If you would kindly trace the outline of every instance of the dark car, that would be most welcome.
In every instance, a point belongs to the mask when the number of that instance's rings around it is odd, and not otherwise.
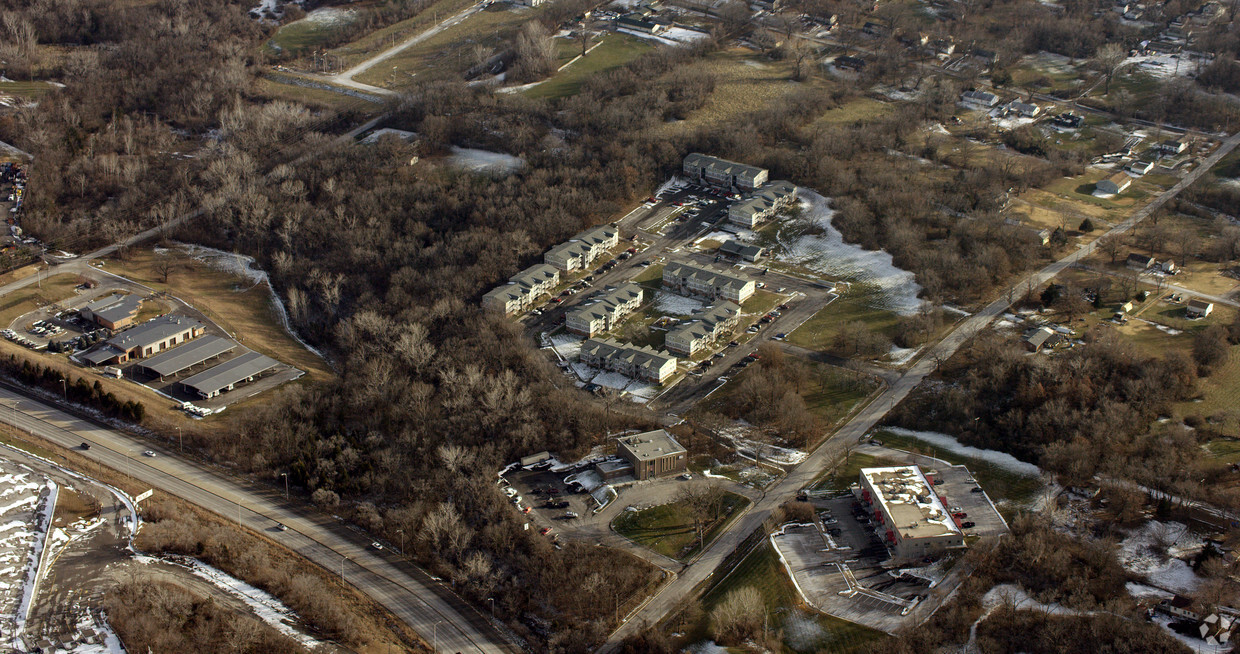
[[[964,528],[971,528],[975,526],[975,523],[971,521],[964,521],[966,522],[962,522],[961,527]]]
[[[91,446],[89,443],[84,442],[83,441],[79,447],[83,450],[89,450]]]
[[[979,487],[975,487],[971,489],[971,492],[978,493],[983,492],[981,488]]]

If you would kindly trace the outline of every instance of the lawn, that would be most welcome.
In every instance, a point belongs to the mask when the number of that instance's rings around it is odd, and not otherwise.
[[[1022,504],[1031,500],[1043,485],[1039,478],[1012,472],[980,459],[956,455],[950,452],[933,448],[911,436],[900,435],[881,429],[873,433],[873,438],[880,440],[886,446],[932,456],[939,459],[945,460],[954,465],[965,465],[988,495],[996,501],[1003,499]]]
[[[333,373],[323,360],[306,349],[283,329],[266,284],[253,285],[243,278],[211,268],[190,258],[179,250],[169,249],[161,256],[148,249],[132,250],[124,260],[108,259],[105,269],[160,291],[166,291],[197,309],[225,330],[243,345],[307,372],[311,379],[322,380],[332,377]],[[164,257],[174,257],[174,267],[165,284],[156,268]]]
[[[9,81],[0,82],[0,95],[9,95],[20,96],[32,99],[37,99],[58,87],[48,82],[36,81],[25,82]]]
[[[828,429],[845,416],[860,402],[866,398],[879,387],[879,382],[874,378],[859,372],[821,363],[811,364],[813,371],[808,384],[802,395],[807,407]]]
[[[577,94],[585,80],[595,73],[618,67],[653,49],[652,45],[646,41],[622,33],[612,33],[604,36],[602,44],[564,70],[558,72],[547,80],[525,91],[525,95],[534,98],[559,98],[566,97]],[[579,48],[574,54],[579,54]]]
[[[844,325],[855,322],[863,323],[870,330],[892,337],[900,317],[890,310],[874,307],[875,301],[881,297],[881,290],[876,286],[852,283],[850,291],[821,310],[790,334],[788,340],[797,345],[820,351],[829,350],[836,336]]]
[[[273,77],[265,75],[257,78],[257,89],[259,94],[266,98],[291,101],[314,108],[334,109],[340,111],[356,110],[363,113],[377,112],[382,109],[383,104],[365,100],[340,92],[282,82],[279,77],[292,78],[296,75],[280,75]],[[316,84],[327,84],[316,79]]]
[[[779,295],[771,291],[759,289],[755,291],[753,295],[741,304],[742,313],[760,316],[768,313],[787,299],[785,296]]]
[[[1201,391],[1200,400],[1179,403],[1176,407],[1176,413],[1178,417],[1194,415],[1220,420],[1223,424],[1216,424],[1212,428],[1235,435],[1240,427],[1240,346],[1231,346],[1228,361],[1211,375],[1200,380],[1197,385]],[[1216,456],[1232,456],[1240,452],[1240,443],[1233,441],[1227,441],[1226,449],[1218,449],[1224,447],[1218,440],[1209,444]]]
[[[828,110],[818,119],[817,124],[829,125],[842,124],[849,124],[867,121],[883,116],[891,112],[893,106],[889,103],[866,97],[860,97],[848,102],[842,106]]]
[[[634,277],[631,281],[653,289],[657,289],[661,287],[661,281],[665,264],[653,264],[648,266],[641,273]]]
[[[62,301],[75,295],[74,288],[79,282],[79,276],[74,274],[59,274],[45,278],[41,282],[17,290],[0,298],[0,326],[7,328],[20,316],[46,305]]]
[[[815,612],[804,605],[770,541],[761,543],[725,575],[721,575],[706,591],[701,600],[703,615],[695,625],[680,624],[677,630],[685,635],[675,643],[681,647],[709,639],[709,614],[732,590],[752,586],[762,595],[772,630],[794,631],[788,627],[795,619],[801,628],[796,630],[805,634],[804,624],[806,620],[816,623],[823,633],[817,636],[799,640],[796,647],[785,641],[781,652],[794,653],[849,654],[866,650],[868,646],[888,638],[885,634],[856,624]]]
[[[269,47],[278,52],[286,52],[297,55],[318,47],[327,41],[335,31],[356,19],[356,13],[330,8],[332,18],[327,18],[327,14],[311,12],[311,16],[289,23],[281,27],[268,43]]]
[[[638,511],[625,511],[613,521],[612,527],[617,533],[658,553],[677,560],[688,561],[700,550],[692,519],[683,500]],[[741,495],[725,491],[723,495],[721,517],[708,526],[703,536],[703,543],[709,545],[721,530],[749,504],[749,500]]]
[[[333,49],[329,54],[340,57],[346,67],[353,66],[390,48],[452,15],[457,13],[474,4],[472,0],[441,0],[413,17],[370,33],[360,39]]]
[[[833,468],[824,471],[821,477],[815,483],[812,489],[827,491],[847,491],[851,485],[858,482],[860,470],[863,468],[901,465],[902,461],[856,452],[850,452],[847,459]]]

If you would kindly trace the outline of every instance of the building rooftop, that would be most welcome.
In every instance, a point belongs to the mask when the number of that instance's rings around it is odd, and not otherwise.
[[[240,355],[205,371],[192,376],[182,381],[183,385],[204,394],[213,394],[227,387],[264,372],[276,366],[279,362],[269,357],[253,351],[248,351]]]
[[[748,177],[755,177],[765,172],[763,168],[739,163],[699,153],[693,153],[686,156],[685,164],[699,168],[707,168],[733,175]]]
[[[719,252],[735,256],[755,258],[760,257],[766,250],[759,246],[748,244],[744,244],[734,240],[729,240],[719,247]]]
[[[176,374],[192,366],[235,349],[238,345],[230,340],[218,336],[210,335],[172,349],[143,361],[140,366],[162,377]]]
[[[139,309],[142,301],[141,296],[130,294],[125,295],[119,294],[113,294],[109,296],[93,301],[85,305],[84,309],[90,311],[94,316],[112,323],[135,315]]]
[[[188,330],[203,327],[199,321],[184,316],[164,315],[151,320],[120,333],[107,340],[107,343],[127,352],[135,348],[140,348],[158,343]]]
[[[671,329],[668,333],[666,339],[673,341],[683,341],[687,337],[695,339],[713,336],[717,326],[739,315],[740,307],[732,302],[724,301],[701,310],[691,315],[687,322]]]
[[[669,361],[674,362],[678,361],[675,357],[658,351],[646,346],[636,346],[629,344],[624,344],[608,338],[592,338],[584,341],[581,346],[581,353],[587,355],[601,358],[625,360],[639,368],[653,374],[662,369]]]
[[[961,533],[954,520],[948,513],[929,482],[917,466],[901,466],[897,467],[867,468],[860,471],[877,493],[876,501],[882,504],[894,523],[890,527],[898,530],[903,538],[922,538]]]
[[[611,316],[615,314],[619,306],[626,304],[635,299],[640,302],[644,296],[644,290],[638,285],[631,282],[619,287],[605,292],[589,304],[575,309],[568,312],[566,320],[571,321],[599,317]]]
[[[631,454],[635,458],[642,461],[659,458],[671,454],[684,453],[688,451],[683,447],[665,430],[660,429],[638,434],[620,437],[617,440],[620,447]]]

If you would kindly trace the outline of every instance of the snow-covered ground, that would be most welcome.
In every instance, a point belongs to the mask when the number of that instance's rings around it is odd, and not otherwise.
[[[875,305],[903,315],[914,315],[923,304],[917,296],[921,290],[912,273],[895,266],[891,255],[883,251],[866,250],[857,245],[845,243],[841,234],[831,223],[834,212],[828,199],[809,189],[802,188],[799,192],[803,218],[822,230],[821,234],[800,236],[792,240],[783,227],[777,236],[783,251],[777,255],[777,259],[806,267],[827,276],[875,285],[883,292]]]
[[[902,366],[913,358],[922,348],[902,348],[892,344],[888,356],[890,362],[898,366]]]
[[[1019,610],[1029,610],[1052,615],[1080,615],[1084,613],[1055,603],[1042,603],[1032,597],[1022,588],[1013,584],[1000,584],[989,590],[982,598],[982,605],[988,609],[1006,604],[1010,605]]]
[[[548,339],[556,352],[564,359],[570,361],[575,361],[579,354],[581,345],[583,341],[582,337],[564,331],[551,335]]]
[[[5,633],[6,640],[15,639],[23,629],[34,595],[51,514],[54,509],[56,485],[52,482],[3,460],[0,464],[0,618],[9,628]]]
[[[410,141],[418,135],[414,132],[390,128],[381,128],[372,132],[360,141],[361,144],[371,144],[375,143],[382,137],[386,135],[393,135],[405,140]]]
[[[452,154],[447,158],[448,164],[475,172],[488,173],[500,173],[507,174],[519,169],[524,165],[524,161],[518,157],[507,154],[478,149],[451,147]]]
[[[992,450],[982,449],[962,444],[954,437],[943,433],[927,431],[918,431],[895,427],[883,427],[882,429],[898,435],[910,437],[929,444],[941,450],[966,458],[982,460],[997,467],[1019,474],[1034,476],[1038,476],[1042,473],[1036,465],[1019,460],[1009,454]]]
[[[1131,532],[1120,542],[1117,557],[1123,567],[1134,574],[1143,575],[1153,585],[1183,594],[1191,593],[1200,585],[1201,580],[1186,562],[1179,557],[1191,556],[1200,551],[1203,546],[1201,538],[1190,531],[1182,523],[1150,521]]]
[[[1130,57],[1125,60],[1124,71],[1129,72],[1142,72],[1161,79],[1177,76],[1186,76],[1193,73],[1197,73],[1199,66],[1197,62],[1174,54],[1160,54]]]
[[[1201,639],[1185,635],[1175,631],[1170,626],[1172,621],[1170,617],[1163,614],[1156,614],[1152,621],[1159,626],[1171,636],[1186,646],[1191,650],[1197,654],[1220,654],[1233,651],[1230,645],[1218,646],[1220,645],[1212,645]]]
[[[351,9],[342,9],[335,7],[322,7],[311,11],[301,20],[319,26],[332,26],[348,24],[354,22],[357,18],[357,12]]]
[[[742,420],[737,420],[730,426],[718,429],[716,433],[727,439],[742,457],[753,460],[760,457],[763,462],[786,466],[797,465],[806,459],[808,454],[800,450],[765,443],[746,437],[754,431],[752,425]]]
[[[1013,117],[1001,117],[1002,109],[995,109],[990,112],[991,119],[997,127],[1006,130],[1012,130],[1025,125],[1033,124],[1036,120],[1036,118],[1023,117],[1019,116]]]
[[[569,363],[569,367],[576,375],[580,381],[579,385],[594,383],[604,387],[620,391],[626,399],[641,404],[645,403],[656,397],[660,390],[659,384],[630,378],[618,373],[599,370],[577,360],[583,338],[566,332],[561,332],[551,336],[547,339],[561,358]]]
[[[634,37],[664,45],[677,46],[684,46],[708,38],[707,34],[679,27],[672,27],[656,35],[621,27],[617,31]]]
[[[705,307],[705,302],[699,299],[691,298],[660,290],[656,292],[655,309],[668,315],[687,316]]]

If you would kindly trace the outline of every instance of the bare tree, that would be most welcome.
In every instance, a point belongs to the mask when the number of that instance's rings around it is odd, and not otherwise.
[[[1104,94],[1109,94],[1111,81],[1123,66],[1127,56],[1125,48],[1120,44],[1112,42],[1105,44],[1098,49],[1094,61],[1104,76],[1106,83]]]

